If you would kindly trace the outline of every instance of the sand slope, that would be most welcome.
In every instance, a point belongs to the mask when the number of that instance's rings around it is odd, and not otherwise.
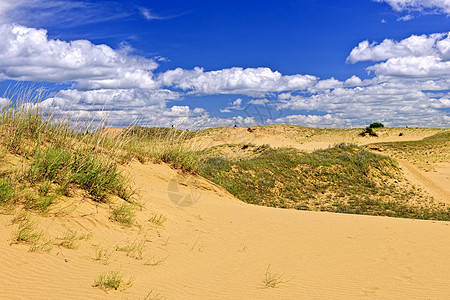
[[[159,295],[159,299],[449,299],[450,265],[450,227],[448,222],[438,222],[275,209],[244,204],[219,187],[199,177],[187,175],[177,178],[177,172],[164,165],[132,163],[128,169],[140,191],[141,199],[147,201],[145,209],[138,213],[137,227],[125,228],[109,221],[106,204],[97,206],[86,200],[77,199],[77,209],[68,216],[41,218],[39,226],[51,236],[58,237],[69,228],[82,232],[90,232],[94,235],[90,240],[80,242],[80,249],[72,250],[54,246],[50,253],[29,253],[26,245],[9,245],[10,236],[17,225],[9,226],[12,216],[0,214],[0,292],[4,299],[93,299],[143,299],[152,290],[152,296]],[[134,285],[124,292],[114,291],[105,292],[92,286],[95,277],[106,270],[120,270],[126,277],[135,276]],[[175,178],[187,185],[180,185],[180,194],[192,193],[200,198],[191,207],[179,207],[169,200],[167,191],[168,183]],[[114,251],[116,246],[137,241],[144,241],[145,247],[143,260],[127,257],[124,252]],[[271,271],[283,273],[284,282],[275,288],[264,288],[262,279],[269,264]],[[98,245],[111,250],[112,255],[108,266],[92,260]],[[165,215],[168,219],[161,227],[146,221],[155,212]],[[164,262],[156,266],[143,265],[148,261],[154,262],[165,258]]]

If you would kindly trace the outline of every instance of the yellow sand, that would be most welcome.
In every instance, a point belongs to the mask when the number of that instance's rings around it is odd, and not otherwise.
[[[166,165],[142,164],[133,162],[127,168],[145,206],[137,215],[137,226],[126,228],[108,220],[108,208],[107,204],[97,205],[80,197],[73,199],[75,210],[64,216],[34,217],[40,221],[39,228],[56,241],[69,229],[82,233],[93,233],[90,240],[80,242],[80,248],[72,250],[56,246],[48,253],[30,253],[28,245],[10,245],[11,235],[18,225],[11,225],[12,215],[0,215],[0,294],[2,299],[143,299],[151,292],[149,299],[217,299],[450,299],[450,255],[450,222],[440,222],[277,209],[244,204],[219,187],[197,176],[180,175]],[[96,277],[107,270],[120,270],[126,279],[134,277],[133,285],[126,291],[104,291],[92,286]],[[197,202],[188,207],[177,206],[169,199],[168,186],[175,179],[179,181],[180,195],[191,194]],[[135,241],[144,243],[142,260],[129,257],[115,248]],[[269,265],[269,272],[281,275],[281,283],[274,288],[264,288],[263,278]],[[99,246],[113,254],[107,265],[94,261],[95,253]],[[165,215],[168,219],[161,227],[147,220],[155,213]],[[448,184],[448,164],[436,173],[447,174],[442,189]],[[332,139],[313,143],[335,143],[336,138]],[[269,136],[261,138],[261,144],[270,141]],[[162,262],[156,266],[144,265],[158,261]],[[282,138],[273,136],[273,142]]]

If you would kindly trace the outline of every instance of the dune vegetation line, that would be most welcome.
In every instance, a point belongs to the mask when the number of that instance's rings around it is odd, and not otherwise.
[[[267,145],[258,146],[251,144],[226,144],[199,149],[194,146],[193,138],[204,135],[204,131],[194,132],[172,128],[147,128],[136,126],[126,127],[119,135],[110,136],[107,129],[71,125],[70,120],[63,120],[40,110],[38,105],[24,105],[25,101],[20,104],[9,103],[0,109],[0,204],[7,211],[19,206],[42,215],[48,213],[54,203],[81,192],[94,201],[111,204],[111,219],[127,225],[133,225],[133,217],[139,204],[127,176],[120,166],[134,159],[143,163],[147,161],[166,163],[184,172],[197,173],[222,186],[238,198],[248,203],[275,207],[425,219],[450,220],[450,211],[447,205],[435,202],[411,185],[404,179],[396,161],[388,157],[372,153],[352,144],[343,143],[330,148],[307,153],[291,148],[273,148]],[[382,144],[385,147],[408,154],[410,148],[430,149],[448,142],[450,133],[444,132],[419,142]]]

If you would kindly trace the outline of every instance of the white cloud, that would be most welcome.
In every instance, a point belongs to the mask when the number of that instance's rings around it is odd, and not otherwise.
[[[196,67],[192,70],[186,70],[179,68],[160,74],[158,78],[164,86],[173,87],[196,94],[201,94],[205,95],[212,94],[233,94],[262,95],[268,92],[278,92],[298,90],[302,90],[313,86],[318,79],[317,77],[309,75],[298,75],[284,76],[280,73],[267,68],[249,68],[245,69],[236,67],[234,68],[206,72],[201,68]]]
[[[430,11],[438,13],[443,13],[449,15],[450,13],[450,0],[373,0],[379,2],[383,2],[387,3],[395,10],[400,12],[405,11],[409,11],[428,12]]]
[[[243,99],[239,98],[237,99],[230,104],[232,105],[220,110],[220,112],[231,112],[233,110],[242,110],[245,108],[241,107],[241,106]]]
[[[154,60],[131,56],[124,51],[115,50],[105,45],[95,45],[86,40],[78,40],[67,42],[58,40],[48,39],[47,31],[43,29],[37,29],[16,25],[0,25],[0,35],[2,39],[0,46],[0,79],[60,82],[75,81],[79,83],[78,87],[82,89],[121,88],[157,88],[152,72],[158,65]]]
[[[348,127],[352,126],[352,121],[339,118],[330,114],[322,115],[291,115],[284,117],[275,119],[270,121],[271,123],[278,124],[289,124],[305,126],[312,127],[326,127],[331,128]]]
[[[393,58],[411,56],[419,57],[422,56],[434,56],[449,59],[450,57],[450,38],[449,33],[437,33],[429,35],[413,35],[399,42],[394,41],[390,39],[385,39],[382,43],[378,44],[367,41],[360,42],[358,46],[353,49],[347,59],[348,62],[355,63],[362,61],[381,61]]]
[[[411,57],[402,57],[389,59],[385,62],[374,65],[367,68],[370,71],[374,71],[378,75],[382,75],[400,77],[408,77],[437,78],[445,76],[450,76],[450,61],[443,61],[437,57],[431,56],[415,57],[409,56]]]
[[[333,90],[328,90],[309,96],[296,95],[282,101],[282,109],[314,111],[331,117],[336,127],[345,127],[364,126],[374,121],[380,121],[393,126],[400,126],[411,125],[427,127],[448,127],[446,113],[436,108],[445,108],[448,103],[448,94],[436,99],[422,91],[428,84],[415,81],[411,82],[394,81],[390,82],[381,82],[373,81],[371,85],[351,88],[337,88]],[[303,124],[312,124],[313,119],[319,127],[332,127],[326,120],[318,116]],[[295,118],[299,122],[303,120],[300,116]],[[283,118],[284,122],[289,119]]]
[[[332,78],[324,80],[320,80],[311,90],[318,91],[323,90],[334,89],[342,86],[342,82],[332,77]]]
[[[409,21],[415,18],[413,17],[415,16],[410,15],[406,15],[401,17],[400,17],[396,20],[401,21]]]
[[[347,87],[354,87],[363,85],[363,81],[358,77],[354,75],[353,75],[344,82],[344,85]]]
[[[450,76],[450,33],[437,33],[428,35],[413,35],[401,41],[394,41],[390,39],[386,39],[379,44],[362,41],[358,46],[353,49],[347,59],[348,62],[353,63],[369,60],[370,61],[385,61],[368,67],[367,70],[372,71],[377,75],[391,76],[395,77],[430,78],[437,79]]]

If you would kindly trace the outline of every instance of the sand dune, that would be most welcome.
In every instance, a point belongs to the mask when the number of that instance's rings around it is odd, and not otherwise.
[[[34,216],[47,237],[56,241],[69,229],[92,234],[91,239],[79,240],[79,249],[69,249],[55,245],[50,252],[29,252],[29,245],[10,245],[11,236],[18,226],[11,224],[14,215],[0,214],[0,260],[2,267],[0,274],[0,290],[3,299],[146,299],[193,299],[450,299],[449,274],[450,222],[441,222],[278,209],[244,204],[220,187],[198,176],[181,174],[165,165],[133,162],[126,167],[145,205],[137,215],[136,224],[128,229],[108,220],[108,205],[95,203],[81,197],[66,200],[74,204],[46,217]],[[92,286],[97,275],[110,270],[120,270],[125,279],[134,278],[133,286],[124,291],[104,291]],[[262,133],[252,142],[279,146],[286,142],[285,136],[273,133]],[[332,137],[328,140],[296,141],[290,145],[312,149],[322,143],[337,143],[341,137]],[[271,274],[279,273],[281,282],[274,288],[266,288],[262,281],[268,269]],[[137,253],[129,255],[116,249],[133,243],[141,243],[142,257]],[[174,204],[175,194],[190,195],[194,205],[184,207]],[[148,221],[155,213],[168,218],[161,227]],[[99,248],[112,255],[108,262],[95,260]],[[405,164],[405,173],[411,178],[416,175],[418,185],[427,182]],[[423,131],[413,137],[418,139],[432,134],[433,130]],[[443,165],[435,174],[448,174],[448,165]],[[178,183],[178,191],[173,190],[171,183]],[[253,134],[244,129],[237,129],[247,137],[246,133]],[[365,138],[356,138],[356,142],[363,144]],[[429,179],[432,184],[440,186],[439,181]]]

